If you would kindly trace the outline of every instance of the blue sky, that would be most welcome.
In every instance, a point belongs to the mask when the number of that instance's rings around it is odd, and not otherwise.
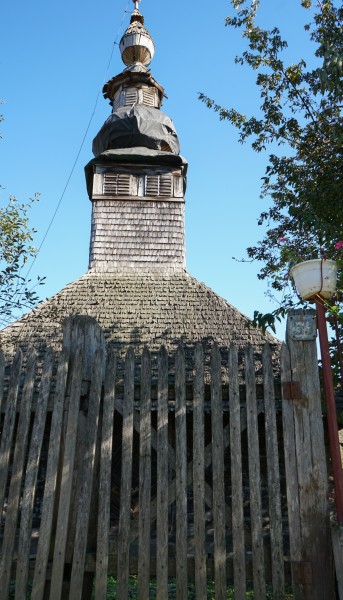
[[[133,5],[131,0],[100,0],[95,4],[89,0],[79,3],[72,0],[49,3],[38,0],[28,3],[5,0],[1,10],[0,71],[0,96],[5,102],[1,110],[6,120],[0,125],[3,139],[0,143],[0,178],[2,204],[12,194],[23,200],[40,191],[40,201],[31,212],[31,223],[37,230],[35,245],[39,246],[61,197],[79,151],[79,157],[55,219],[30,274],[33,279],[39,274],[47,278],[45,287],[40,288],[41,298],[47,298],[87,271],[91,206],[87,196],[83,168],[92,157],[92,139],[110,113],[110,107],[99,92],[105,82],[124,69],[117,44],[128,24]],[[224,106],[237,108],[248,115],[257,113],[259,105],[254,72],[234,64],[234,58],[244,47],[239,33],[225,27],[225,18],[232,9],[228,1],[204,2],[141,0],[140,9],[157,48],[151,67],[152,74],[164,87],[168,97],[162,109],[173,119],[180,138],[182,155],[190,162],[186,200],[187,270],[250,317],[255,309],[265,312],[275,307],[265,296],[267,284],[257,280],[258,264],[239,263],[231,257],[243,258],[247,246],[254,245],[263,232],[257,225],[258,215],[268,205],[259,199],[261,181],[268,156],[255,154],[248,145],[239,145],[237,132],[198,100],[198,92],[204,92]],[[288,58],[293,63],[303,56],[311,58],[312,49],[303,27],[309,19],[309,13],[300,7],[300,0],[261,0],[260,23],[268,28],[277,24],[289,42]],[[92,115],[92,119],[81,152],[80,147]],[[280,325],[277,332],[280,338],[284,336],[284,326]]]

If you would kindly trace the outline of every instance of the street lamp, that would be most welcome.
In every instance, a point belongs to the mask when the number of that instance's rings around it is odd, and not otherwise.
[[[327,419],[331,459],[335,490],[335,499],[338,524],[343,524],[343,474],[338,432],[335,395],[329,349],[329,344],[327,331],[324,300],[331,297],[336,292],[337,266],[334,261],[322,259],[305,261],[296,265],[291,269],[290,274],[293,279],[299,295],[305,300],[315,302],[317,314],[317,323],[322,361],[324,390],[327,409]]]

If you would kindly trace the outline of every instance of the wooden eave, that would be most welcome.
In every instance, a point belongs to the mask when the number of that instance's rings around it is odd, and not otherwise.
[[[114,97],[120,86],[126,83],[134,85],[140,83],[154,87],[159,91],[160,97],[167,97],[162,86],[155,80],[149,72],[140,72],[124,71],[107,82],[104,86],[102,91],[105,99],[113,100]]]

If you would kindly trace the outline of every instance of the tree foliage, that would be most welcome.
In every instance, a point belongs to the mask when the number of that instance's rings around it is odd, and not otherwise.
[[[34,202],[38,200],[38,195],[24,203],[19,203],[15,197],[10,197],[8,202],[0,207],[0,319],[1,325],[5,325],[24,312],[34,307],[39,300],[35,287],[44,283],[44,278],[38,278],[36,284],[22,276],[22,271],[30,257],[34,257],[36,250],[32,245],[33,237],[35,230],[29,227],[29,221],[28,212]]]
[[[261,99],[260,112],[248,117],[234,108],[227,109],[201,93],[199,98],[219,114],[220,119],[227,120],[238,129],[240,142],[250,139],[256,153],[270,149],[269,159],[262,182],[261,197],[271,201],[270,207],[261,213],[258,224],[267,226],[266,233],[256,245],[247,249],[248,258],[263,263],[258,277],[269,282],[269,295],[282,291],[282,298],[277,309],[266,316],[255,310],[254,320],[257,325],[272,326],[276,318],[299,302],[288,286],[290,262],[321,257],[336,259],[339,264],[339,290],[332,316],[338,318],[341,336],[343,328],[343,248],[339,243],[343,238],[343,122],[342,112],[343,92],[343,8],[330,0],[324,0],[313,5],[310,0],[301,0],[302,7],[308,11],[310,23],[306,25],[304,35],[308,35],[314,48],[313,63],[309,68],[302,57],[294,64],[287,64],[284,57],[288,45],[277,26],[269,31],[258,25],[258,0],[232,0],[234,13],[226,19],[226,26],[241,30],[247,46],[243,54],[235,59],[238,64],[250,66],[257,74],[256,81]]]

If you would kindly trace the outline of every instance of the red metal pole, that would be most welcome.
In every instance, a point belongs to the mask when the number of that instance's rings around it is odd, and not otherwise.
[[[317,318],[322,364],[324,389],[327,408],[327,419],[332,467],[335,490],[335,499],[338,524],[343,524],[343,474],[338,433],[336,406],[333,379],[330,360],[328,336],[327,331],[324,302],[320,297],[316,297]]]
[[[340,335],[338,325],[337,316],[335,315],[333,319],[334,320],[334,324],[336,336],[337,350],[338,357],[340,368],[341,386],[343,389],[343,361],[342,346],[340,340]]]

